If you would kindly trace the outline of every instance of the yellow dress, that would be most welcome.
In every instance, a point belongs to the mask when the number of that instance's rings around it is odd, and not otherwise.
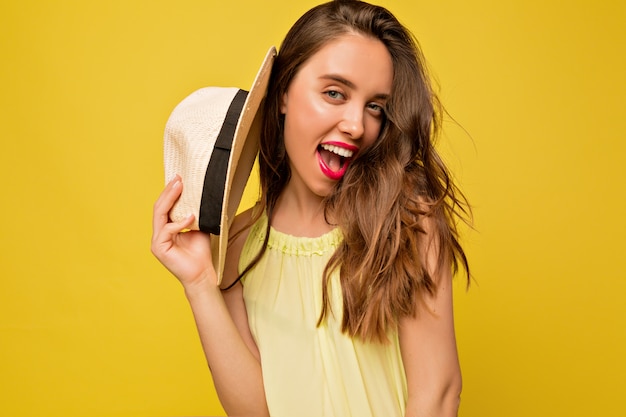
[[[358,339],[349,337],[340,331],[341,295],[336,273],[331,290],[332,306],[335,317],[331,316],[320,326],[316,327],[321,307],[322,274],[328,260],[342,239],[340,230],[336,229],[317,238],[295,237],[271,229],[268,249],[259,263],[243,279],[245,303],[251,332],[260,352],[267,403],[272,417],[390,417],[403,416],[407,397],[406,379],[400,353],[397,332],[389,333],[390,343],[365,343]],[[267,217],[263,216],[251,229],[242,252],[238,268],[243,269],[258,252],[264,239]]]

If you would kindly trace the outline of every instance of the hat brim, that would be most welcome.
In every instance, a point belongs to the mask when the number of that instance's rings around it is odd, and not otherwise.
[[[229,159],[222,205],[219,236],[211,235],[212,259],[217,275],[218,286],[222,281],[229,236],[229,230],[235,217],[246,185],[259,149],[259,142],[262,125],[262,114],[261,109],[266,95],[273,62],[276,55],[276,48],[272,46],[267,52],[257,73],[247,96],[239,119],[236,127]]]

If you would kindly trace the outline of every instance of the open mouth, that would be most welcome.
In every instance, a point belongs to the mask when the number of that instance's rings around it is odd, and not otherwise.
[[[355,151],[342,146],[338,146],[330,143],[323,143],[318,146],[318,158],[322,172],[329,178],[333,180],[337,180],[341,179],[354,155]]]

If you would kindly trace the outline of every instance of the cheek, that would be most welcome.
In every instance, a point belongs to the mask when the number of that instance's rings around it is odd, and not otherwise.
[[[285,119],[285,126],[289,126],[289,130],[293,131],[313,133],[329,123],[332,119],[332,112],[325,106],[312,96],[303,95],[295,96],[290,96],[289,104],[286,108]]]
[[[363,139],[363,146],[367,146],[371,145],[375,142],[379,135],[382,127],[382,120],[373,118],[371,119],[367,118],[365,122],[365,127]]]

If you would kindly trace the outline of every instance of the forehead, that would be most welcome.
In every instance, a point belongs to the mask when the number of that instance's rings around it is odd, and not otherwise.
[[[317,78],[322,78],[328,75],[337,75],[353,83],[358,87],[374,89],[378,93],[390,94],[393,75],[393,65],[391,56],[385,45],[378,39],[354,33],[349,33],[334,39],[325,44],[304,63],[300,69],[299,73]]]

